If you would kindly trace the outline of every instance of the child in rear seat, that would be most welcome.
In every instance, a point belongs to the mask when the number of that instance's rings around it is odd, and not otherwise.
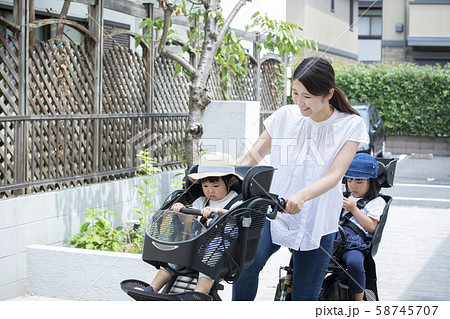
[[[192,208],[196,209],[200,209],[203,217],[208,219],[213,212],[220,216],[224,215],[228,210],[224,209],[229,202],[239,194],[230,189],[237,178],[242,179],[235,171],[234,165],[235,163],[231,156],[221,153],[210,153],[201,156],[198,168],[198,173],[189,174],[188,176],[191,181],[195,183],[200,183],[205,196],[197,198],[192,204]],[[172,274],[164,269],[160,269],[150,285],[142,290],[149,292],[157,292],[172,279]],[[213,279],[204,274],[200,273],[195,291],[207,294],[210,290],[213,284]],[[174,211],[178,212],[185,207],[182,203],[176,203],[170,208]],[[180,268],[178,265],[170,264],[168,265],[176,270]],[[242,203],[242,201],[238,201],[232,205],[230,209]]]
[[[377,175],[379,166],[377,161],[370,154],[361,153],[356,154],[345,175],[346,181],[347,189],[352,195],[348,198],[344,197],[343,202],[343,210],[341,221],[349,220],[342,225],[347,238],[347,245],[342,257],[350,277],[351,287],[354,294],[354,300],[362,301],[364,296],[365,282],[366,280],[364,266],[364,260],[370,250],[372,236],[383,212],[386,203],[382,197],[378,196],[380,188],[377,179]],[[367,203],[361,207],[358,203],[362,198]],[[340,239],[340,234],[338,233],[338,239]]]

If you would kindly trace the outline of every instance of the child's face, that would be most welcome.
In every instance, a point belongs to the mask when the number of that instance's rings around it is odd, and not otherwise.
[[[369,180],[367,179],[359,179],[347,178],[347,185],[349,189],[349,190],[353,195],[353,196],[357,198],[361,198],[365,196],[367,193],[369,189]]]
[[[214,201],[217,201],[223,199],[228,193],[228,188],[223,179],[220,177],[218,181],[216,182],[203,181],[201,185],[205,196]]]

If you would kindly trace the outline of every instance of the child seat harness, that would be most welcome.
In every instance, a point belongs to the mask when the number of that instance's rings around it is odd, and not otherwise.
[[[340,221],[339,220],[339,225],[343,227],[346,226],[348,227],[357,233],[365,242],[367,241],[371,241],[371,238],[367,236],[363,230],[359,228],[356,224],[349,220],[354,216],[351,212],[346,212],[348,213],[343,216],[342,217],[342,213],[346,210],[342,209]],[[365,206],[370,200],[368,198],[364,197],[356,202],[358,209],[362,210]]]
[[[229,210],[232,206],[234,204],[240,200],[243,200],[243,195],[241,194],[239,194],[237,195],[230,200],[224,207],[225,210]]]

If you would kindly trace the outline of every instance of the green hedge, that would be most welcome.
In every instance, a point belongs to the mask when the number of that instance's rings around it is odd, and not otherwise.
[[[334,61],[333,65],[336,73],[336,83],[346,95],[350,102],[372,103],[376,106],[384,120],[387,133],[393,135],[449,136],[450,128],[450,63],[444,67],[434,66],[420,66],[413,64],[377,64],[365,65],[361,63],[355,64]]]

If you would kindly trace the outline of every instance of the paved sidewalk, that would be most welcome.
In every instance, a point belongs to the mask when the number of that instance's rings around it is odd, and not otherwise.
[[[377,269],[379,297],[381,301],[406,301],[443,300],[450,301],[450,273],[448,263],[450,259],[450,209],[443,209],[425,208],[391,205],[388,218],[378,252],[375,258]],[[268,262],[261,275],[259,288],[256,300],[263,301],[273,300],[278,278],[279,267],[287,265],[291,254],[287,249],[281,248]],[[221,295],[223,300],[231,300],[231,285],[225,284],[225,290]]]
[[[39,296],[32,294],[26,294],[10,299],[7,301],[67,301],[69,300],[55,298],[43,296]]]
[[[388,218],[381,243],[375,260],[377,267],[379,296],[381,301],[404,301],[445,300],[450,301],[450,273],[448,263],[450,259],[450,209],[423,208],[391,205]],[[287,265],[290,257],[289,251],[285,248],[281,248],[269,261],[261,274],[259,288],[256,301],[269,301],[273,300],[278,279],[279,267]],[[24,295],[10,300],[16,301],[63,300],[41,296]],[[224,283],[225,290],[220,293],[223,300],[227,301],[231,300],[231,285]]]

